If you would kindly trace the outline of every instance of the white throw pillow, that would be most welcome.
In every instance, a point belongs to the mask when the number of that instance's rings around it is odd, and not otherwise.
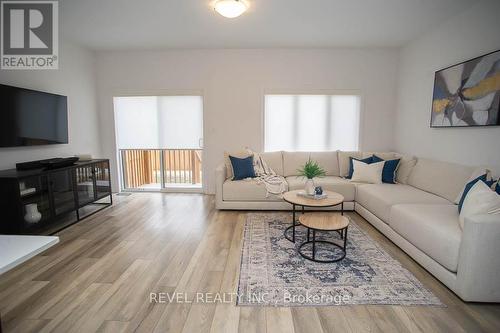
[[[491,172],[489,169],[482,167],[477,167],[473,172],[469,178],[464,185],[462,189],[456,198],[454,202],[455,204],[459,204],[466,186],[468,183],[481,176],[485,174],[487,175],[487,180],[491,180]]]
[[[493,191],[482,181],[477,181],[475,185],[471,188],[467,194],[462,206],[462,209],[459,216],[460,225],[463,230],[464,227],[464,222],[465,218],[475,215],[488,214],[500,214],[500,195]]]
[[[356,182],[363,182],[367,183],[378,184],[382,183],[382,173],[385,161],[369,164],[359,161],[353,159],[353,173],[351,181]]]

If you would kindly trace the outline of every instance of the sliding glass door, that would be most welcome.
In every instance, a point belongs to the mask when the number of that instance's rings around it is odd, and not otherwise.
[[[172,191],[201,190],[202,186],[203,105],[202,96],[128,96],[114,98],[115,121],[117,149],[119,153],[121,181],[122,190],[168,190]]]

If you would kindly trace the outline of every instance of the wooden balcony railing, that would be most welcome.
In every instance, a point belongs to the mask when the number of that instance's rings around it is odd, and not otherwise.
[[[201,185],[202,177],[202,150],[188,149],[123,149],[119,151],[121,155],[124,189],[134,189],[156,184],[160,187],[166,187],[170,184],[183,185]],[[163,186],[161,185],[163,178]]]
[[[97,182],[98,181],[100,180],[104,181],[105,180],[109,180],[110,176],[109,175],[109,169],[105,167],[103,167],[100,163],[94,165],[94,169],[92,169],[92,167],[87,166],[76,168],[75,169],[76,177],[76,181],[79,182],[84,182],[89,180],[90,179],[95,178]]]

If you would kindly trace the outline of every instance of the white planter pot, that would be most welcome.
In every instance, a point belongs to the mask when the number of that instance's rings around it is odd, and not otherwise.
[[[42,216],[40,212],[38,210],[37,205],[38,204],[35,203],[31,204],[25,205],[26,214],[25,214],[24,218],[26,222],[31,223],[36,223],[40,221]]]
[[[315,193],[315,187],[314,183],[312,179],[307,179],[306,183],[305,184],[305,190],[306,194],[310,195],[314,195]]]

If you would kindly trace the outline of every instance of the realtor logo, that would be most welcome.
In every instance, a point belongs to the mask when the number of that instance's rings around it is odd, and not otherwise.
[[[58,69],[58,1],[5,1],[0,1],[1,5],[1,69]]]

